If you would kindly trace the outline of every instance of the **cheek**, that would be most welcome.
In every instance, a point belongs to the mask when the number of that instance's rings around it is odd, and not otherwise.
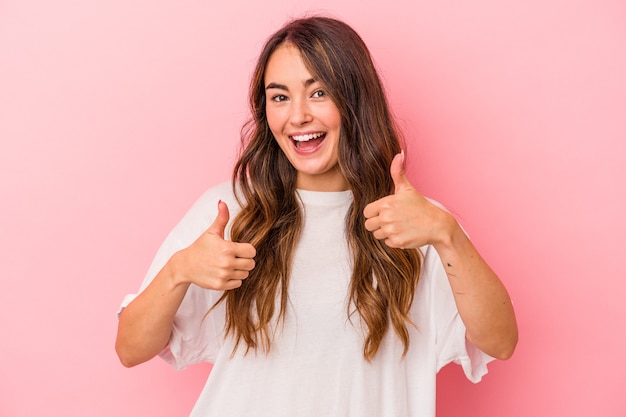
[[[275,136],[282,131],[282,126],[283,124],[281,115],[279,111],[274,110],[270,109],[266,109],[266,112],[265,112],[268,125],[270,129]]]
[[[290,143],[290,139],[286,139],[283,133],[284,124],[281,119],[276,113],[266,112],[267,123],[270,130],[272,134],[273,139],[284,152]]]
[[[322,116],[324,120],[327,127],[330,128],[339,129],[341,124],[341,116],[337,107],[333,105],[326,108]]]

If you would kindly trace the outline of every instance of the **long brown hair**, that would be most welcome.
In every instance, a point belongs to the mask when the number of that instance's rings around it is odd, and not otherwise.
[[[274,51],[286,42],[297,47],[307,68],[322,83],[341,114],[341,134],[339,142],[339,166],[353,194],[353,201],[346,218],[346,233],[353,260],[353,265],[347,314],[349,318],[356,311],[367,328],[363,349],[364,356],[368,361],[374,357],[390,325],[403,343],[405,354],[409,345],[408,314],[413,301],[421,266],[419,251],[390,248],[376,239],[364,226],[363,209],[369,203],[393,193],[395,188],[388,170],[392,159],[401,149],[399,132],[389,109],[382,85],[366,45],[355,31],[343,22],[331,18],[315,16],[292,21],[269,38],[261,53],[251,80],[249,102],[253,118],[242,128],[242,152],[233,172],[233,186],[242,209],[231,225],[231,240],[241,242],[249,242],[255,247],[257,264],[240,288],[225,292],[218,302],[226,301],[226,334],[234,336],[237,348],[243,340],[248,350],[260,348],[265,352],[270,351],[272,335],[271,324],[275,314],[276,298],[280,297],[277,319],[283,321],[287,306],[287,293],[294,250],[303,224],[303,214],[296,192],[296,172],[276,143],[267,123],[264,79],[267,62]]]

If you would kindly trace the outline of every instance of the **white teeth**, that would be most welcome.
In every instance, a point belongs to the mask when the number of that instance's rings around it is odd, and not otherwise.
[[[324,133],[320,133],[322,132],[318,133],[308,134],[306,135],[292,136],[292,139],[299,142],[302,141],[308,141],[312,139],[318,138],[324,135]]]

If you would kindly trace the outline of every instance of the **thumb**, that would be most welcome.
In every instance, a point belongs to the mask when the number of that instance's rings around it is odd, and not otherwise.
[[[229,220],[229,210],[227,204],[221,200],[218,203],[218,213],[214,221],[206,232],[217,235],[223,239],[224,235],[225,228]]]
[[[396,154],[391,164],[390,169],[390,173],[394,183],[395,187],[395,193],[408,189],[412,189],[412,186],[409,181],[405,174],[404,163],[405,156],[403,151],[400,153]]]

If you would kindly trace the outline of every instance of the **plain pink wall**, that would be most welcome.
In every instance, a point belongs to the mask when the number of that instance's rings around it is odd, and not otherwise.
[[[209,371],[208,364],[177,373],[158,360],[127,370],[118,363],[113,347],[116,328],[115,311],[124,294],[135,291],[164,235],[207,186],[228,178],[238,144],[239,127],[246,117],[246,92],[251,67],[264,39],[289,17],[306,10],[325,11],[352,24],[364,36],[384,76],[394,108],[409,138],[410,172],[416,186],[452,209],[510,290],[517,309],[522,341],[511,361],[495,363],[480,385],[467,383],[456,366],[441,372],[438,407],[440,417],[625,416],[626,368],[621,360],[626,350],[624,253],[626,190],[626,3],[621,0],[385,1],[366,6],[355,0],[225,2],[157,0],[70,1],[0,0],[0,306],[0,416],[18,417],[183,416],[189,411]]]

